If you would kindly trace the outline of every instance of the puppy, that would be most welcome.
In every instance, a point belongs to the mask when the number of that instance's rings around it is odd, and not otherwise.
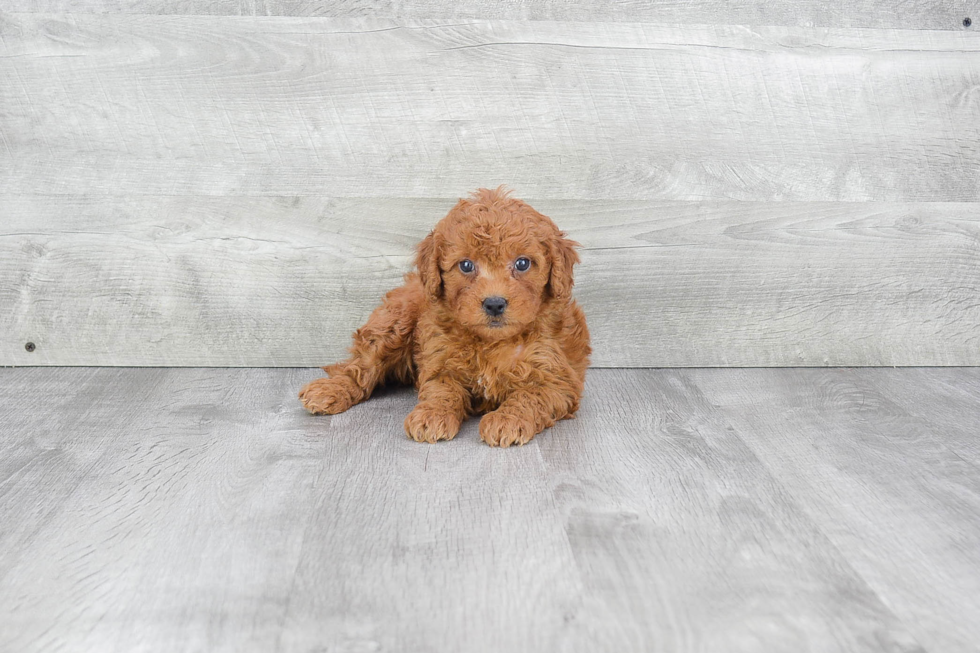
[[[406,275],[404,285],[389,292],[364,325],[354,333],[350,359],[323,368],[330,376],[309,382],[298,394],[304,406],[313,414],[337,414],[368,398],[377,385],[387,383],[415,383],[419,401],[403,423],[409,437],[421,443],[453,439],[467,415],[483,414],[479,427],[481,439],[492,446],[522,445],[558,420],[571,417],[578,409],[591,350],[585,316],[571,296],[573,267],[579,260],[575,247],[550,219],[502,190],[479,189],[467,199],[461,199],[417,247],[416,271]]]

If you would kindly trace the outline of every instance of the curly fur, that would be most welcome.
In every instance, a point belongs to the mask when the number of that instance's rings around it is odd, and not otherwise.
[[[406,275],[404,285],[389,292],[364,326],[355,332],[349,360],[322,368],[330,375],[307,384],[298,394],[304,406],[313,414],[337,414],[368,398],[377,385],[394,382],[417,385],[420,400],[403,424],[409,437],[422,443],[453,439],[467,415],[481,414],[480,437],[493,447],[525,443],[558,420],[572,417],[578,408],[591,351],[584,313],[571,297],[577,243],[568,240],[549,218],[501,190],[480,189],[467,199],[461,199],[417,247],[416,271]],[[483,309],[483,300],[493,295],[508,300],[503,315],[494,320]],[[513,266],[519,256],[531,259],[531,267],[522,273]],[[458,267],[463,258],[475,262],[476,271],[466,274]]]

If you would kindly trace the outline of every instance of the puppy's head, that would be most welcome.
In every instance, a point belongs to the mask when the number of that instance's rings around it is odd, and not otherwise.
[[[419,245],[416,261],[422,282],[430,301],[440,303],[450,311],[458,323],[481,336],[493,340],[514,336],[536,320],[544,307],[552,302],[567,303],[573,283],[572,268],[579,260],[574,248],[578,245],[564,236],[549,218],[539,213],[522,201],[511,198],[502,190],[480,189],[468,199],[462,199]]]

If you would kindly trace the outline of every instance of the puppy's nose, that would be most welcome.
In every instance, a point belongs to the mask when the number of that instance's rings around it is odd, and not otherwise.
[[[505,298],[497,296],[493,296],[485,299],[482,304],[484,312],[491,317],[496,317],[502,315],[507,305],[507,301]]]

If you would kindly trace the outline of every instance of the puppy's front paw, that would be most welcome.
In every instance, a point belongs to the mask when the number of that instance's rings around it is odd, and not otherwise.
[[[479,427],[481,439],[491,446],[507,447],[513,444],[523,445],[531,440],[537,432],[533,423],[527,420],[511,414],[498,410],[486,414],[482,417]]]
[[[408,437],[418,442],[426,442],[433,443],[440,440],[450,440],[456,436],[460,428],[461,421],[453,412],[429,406],[417,405],[405,419],[404,426]]]
[[[355,403],[350,387],[354,383],[348,378],[339,376],[328,378],[319,378],[305,385],[299,392],[299,396],[304,406],[311,414],[335,414],[343,412],[350,408]]]

